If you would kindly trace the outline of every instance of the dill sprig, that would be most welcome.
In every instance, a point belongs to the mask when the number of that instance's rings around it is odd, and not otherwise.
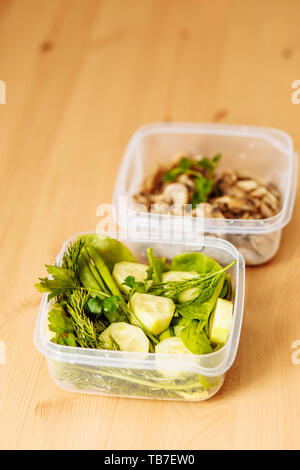
[[[98,334],[100,325],[99,321],[96,326],[84,312],[84,307],[89,297],[89,293],[87,291],[79,290],[75,290],[71,295],[69,303],[66,303],[66,308],[68,313],[72,319],[73,326],[76,340],[81,347],[87,348],[108,349],[106,344],[102,341]]]
[[[171,281],[159,283],[154,283],[148,290],[149,294],[168,297],[173,298],[185,290],[191,288],[199,288],[199,295],[203,296],[203,298],[207,298],[214,289],[221,274],[232,267],[236,262],[235,260],[227,266],[213,273],[205,274],[201,274],[198,276],[187,280],[179,281]]]
[[[84,240],[78,239],[70,245],[64,254],[61,266],[53,265],[45,265],[47,271],[51,278],[39,278],[40,282],[34,285],[40,293],[49,293],[48,300],[50,300],[56,296],[60,301],[66,296],[70,296],[71,292],[76,289],[81,289],[82,285],[79,278],[78,267],[78,258],[84,245]]]
[[[66,307],[67,311],[71,317],[73,325],[76,335],[76,339],[81,347],[92,348],[96,348],[97,338],[96,331],[92,322],[86,315],[84,312],[84,306],[88,299],[88,294],[83,291],[74,291],[70,298],[70,302],[66,303]]]
[[[63,256],[61,267],[69,270],[73,272],[74,276],[74,277],[79,285],[81,283],[80,282],[78,270],[78,258],[81,252],[81,251],[85,244],[85,240],[81,237],[69,245],[69,246]]]

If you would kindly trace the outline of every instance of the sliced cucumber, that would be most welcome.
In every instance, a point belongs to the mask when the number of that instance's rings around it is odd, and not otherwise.
[[[155,347],[155,353],[164,354],[188,354],[193,355],[193,354],[184,344],[181,338],[179,337],[169,337],[171,338],[166,338],[159,342]]]
[[[105,343],[110,344],[111,336],[119,347],[121,351],[125,351],[140,352],[145,353],[149,352],[149,341],[147,337],[141,328],[132,325],[125,322],[116,322],[118,323],[113,323],[101,333],[100,337]]]
[[[122,292],[126,293],[130,292],[130,287],[123,284],[123,283],[128,276],[133,276],[136,282],[144,281],[147,277],[147,272],[148,266],[144,264],[136,263],[132,262],[122,261],[114,265],[114,268],[112,273],[113,277],[117,284],[119,288]]]
[[[163,340],[155,346],[155,350],[156,356],[155,355],[157,369],[160,373],[169,377],[176,378],[182,377],[188,373],[181,368],[185,369],[183,364],[187,360],[180,358],[176,359],[176,363],[174,360],[171,361],[165,357],[160,356],[160,354],[172,354],[189,355],[193,356],[193,353],[185,346],[180,337],[171,337]]]
[[[168,271],[163,274],[162,279],[163,282],[167,282],[182,281],[194,278],[200,275],[196,272],[182,271]],[[180,303],[184,303],[192,300],[197,296],[198,292],[199,291],[195,288],[191,288],[185,290],[178,295],[178,302]]]
[[[218,298],[215,308],[211,315],[209,322],[209,337],[212,343],[219,344],[224,344],[227,342],[229,335],[232,322],[233,312],[233,303],[227,300]]]
[[[166,271],[168,272],[164,272],[162,276],[162,281],[164,282],[168,282],[181,281],[190,279],[199,275],[197,272],[181,271]]]
[[[135,293],[132,297],[130,306],[134,314],[137,318],[150,333],[154,335],[157,335],[167,329],[174,314],[175,310],[175,304],[171,299],[163,297],[151,295],[149,294]],[[130,320],[132,324],[137,324],[133,316],[132,316]]]

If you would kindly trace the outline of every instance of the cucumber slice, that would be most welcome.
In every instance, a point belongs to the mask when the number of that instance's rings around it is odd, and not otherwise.
[[[224,344],[227,342],[229,335],[232,322],[233,312],[233,303],[227,300],[218,298],[215,308],[211,315],[209,322],[209,337],[212,343],[219,344]]]
[[[116,322],[118,323],[113,323],[100,334],[100,338],[105,342],[109,344],[110,342],[110,336],[114,339],[120,348],[121,351],[127,351],[147,353],[149,352],[149,341],[147,337],[144,333],[141,328],[132,325],[125,322]]]
[[[117,284],[120,290],[125,293],[130,293],[130,287],[123,284],[124,280],[129,276],[133,276],[136,282],[144,281],[147,277],[147,272],[148,266],[144,264],[136,263],[132,262],[122,261],[114,265],[114,268],[112,273],[113,277]]]
[[[189,373],[183,370],[184,366],[183,363],[187,360],[184,358],[180,358],[176,359],[176,362],[168,360],[167,358],[160,356],[160,354],[173,354],[188,355],[193,356],[193,353],[185,346],[180,337],[171,337],[163,340],[155,346],[155,352],[156,354],[155,358],[157,371],[166,376],[174,378],[178,378],[184,376],[189,375]]]
[[[163,282],[170,282],[187,280],[198,276],[200,275],[196,272],[182,271],[168,271],[163,274],[162,279]],[[196,296],[197,298],[198,290],[195,288],[191,288],[185,290],[178,295],[178,302],[180,303],[184,303],[193,300]]]
[[[171,299],[163,297],[151,295],[149,294],[135,293],[132,297],[130,305],[134,314],[137,318],[151,334],[156,335],[167,329],[174,314],[175,310],[175,304]],[[132,324],[137,323],[132,315],[130,320]]]
[[[171,338],[166,338],[161,341],[155,347],[155,353],[164,354],[188,354],[193,355],[193,354],[184,344],[181,338],[179,337],[169,337]]]

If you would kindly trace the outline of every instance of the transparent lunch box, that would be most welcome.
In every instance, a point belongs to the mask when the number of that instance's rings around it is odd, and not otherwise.
[[[235,245],[243,255],[247,265],[258,265],[270,260],[276,253],[279,247],[282,229],[290,220],[293,209],[297,183],[297,155],[293,148],[293,142],[290,136],[284,132],[276,129],[250,126],[213,124],[163,123],[158,123],[145,126],[136,131],[128,144],[119,173],[114,193],[114,205],[116,212],[116,219],[121,227],[126,228],[130,225],[138,227],[141,233],[152,233],[154,229],[161,230],[169,215],[151,214],[135,210],[133,196],[140,191],[143,183],[159,166],[168,164],[177,152],[186,151],[196,154],[211,156],[221,152],[222,156],[218,169],[237,169],[253,173],[277,185],[281,193],[282,201],[280,213],[272,217],[260,220],[228,219],[205,218],[201,226],[201,232],[226,239]],[[184,220],[192,217],[172,216],[174,220],[173,227],[175,231],[184,224]]]
[[[245,267],[243,258],[232,244],[220,239],[207,237],[202,246],[197,243],[176,242],[172,240],[163,242],[144,239],[127,242],[119,238],[133,253],[139,262],[145,262],[147,258],[147,247],[152,246],[155,255],[165,257],[167,261],[172,259],[176,254],[188,252],[201,252],[213,258],[224,266],[236,259],[236,263],[230,270],[232,281],[234,300],[233,321],[228,342],[218,351],[205,355],[181,355],[108,351],[58,345],[50,342],[48,328],[48,311],[51,306],[45,293],[42,299],[34,333],[35,346],[47,359],[50,374],[54,381],[65,390],[84,393],[115,396],[192,401],[204,400],[210,398],[221,388],[226,373],[234,361],[238,347],[243,314],[245,274]],[[70,242],[76,239],[78,234],[67,240],[55,261],[59,264],[62,260],[63,254]],[[115,239],[119,236],[112,235]]]

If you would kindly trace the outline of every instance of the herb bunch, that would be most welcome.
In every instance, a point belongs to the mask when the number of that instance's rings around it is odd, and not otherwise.
[[[218,164],[222,154],[218,154],[211,158],[205,157],[198,160],[187,157],[182,157],[178,164],[163,174],[163,183],[168,183],[173,181],[183,174],[187,175],[194,181],[194,190],[190,198],[190,202],[194,208],[200,203],[206,202],[210,194],[215,190],[214,183],[214,172]]]

